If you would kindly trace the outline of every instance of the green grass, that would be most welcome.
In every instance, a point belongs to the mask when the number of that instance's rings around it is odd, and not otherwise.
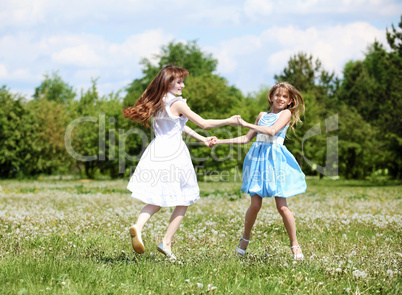
[[[142,256],[133,253],[128,232],[143,204],[131,198],[126,188],[127,180],[82,182],[77,180],[0,181],[0,294],[239,294],[401,294],[402,230],[401,185],[396,182],[374,182],[320,180],[313,178],[308,181],[309,187],[307,193],[289,199],[288,203],[295,216],[298,230],[298,238],[306,258],[303,262],[294,262],[288,245],[289,241],[282,222],[272,199],[265,199],[253,231],[247,257],[239,259],[232,255],[242,233],[244,214],[249,204],[249,198],[239,192],[241,184],[230,182],[199,182],[202,198],[189,208],[183,223],[175,237],[173,250],[179,260],[172,264],[155,250],[166,230],[172,208],[165,208],[152,217],[144,229],[143,237],[147,252]]]

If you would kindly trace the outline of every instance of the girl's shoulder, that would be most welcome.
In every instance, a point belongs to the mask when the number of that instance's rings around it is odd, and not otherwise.
[[[254,124],[258,124],[258,123],[260,120],[264,115],[265,114],[268,112],[260,112],[257,117]]]
[[[260,112],[258,116],[257,115],[257,120],[261,119],[264,115],[268,113],[269,112]]]
[[[280,115],[291,116],[292,114],[290,110],[288,109],[284,109],[286,110],[281,110],[283,111],[279,112]]]
[[[264,112],[266,113],[264,114],[271,115],[279,117],[284,115],[287,116],[291,116],[291,111],[289,109],[285,109],[277,113],[268,112]]]

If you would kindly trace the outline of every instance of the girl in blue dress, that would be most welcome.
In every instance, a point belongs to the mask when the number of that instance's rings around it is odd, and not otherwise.
[[[243,182],[241,190],[251,195],[251,203],[246,213],[244,232],[235,251],[237,255],[241,256],[245,255],[250,238],[252,228],[262,204],[262,198],[269,197],[275,197],[276,206],[282,218],[289,237],[291,250],[296,260],[302,260],[304,257],[297,240],[295,220],[287,205],[287,198],[305,192],[307,187],[304,175],[294,157],[283,144],[288,127],[292,129],[294,125],[300,121],[300,116],[304,109],[304,101],[299,91],[287,82],[277,83],[269,92],[268,97],[270,112],[261,112],[253,125],[239,118],[239,125],[250,129],[246,135],[232,139],[216,140],[215,144],[247,144],[257,135],[256,141],[250,149],[244,161],[243,168]]]

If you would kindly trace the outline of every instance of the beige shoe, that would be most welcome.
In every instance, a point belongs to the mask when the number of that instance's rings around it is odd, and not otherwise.
[[[129,230],[131,237],[132,245],[135,252],[139,254],[143,254],[145,252],[145,248],[141,238],[141,234],[138,230],[136,226],[137,225],[133,225]]]

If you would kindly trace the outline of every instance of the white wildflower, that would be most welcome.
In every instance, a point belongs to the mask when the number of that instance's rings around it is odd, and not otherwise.
[[[355,270],[354,272],[353,270],[353,276],[356,278],[365,278],[367,277],[367,273],[364,271]]]

